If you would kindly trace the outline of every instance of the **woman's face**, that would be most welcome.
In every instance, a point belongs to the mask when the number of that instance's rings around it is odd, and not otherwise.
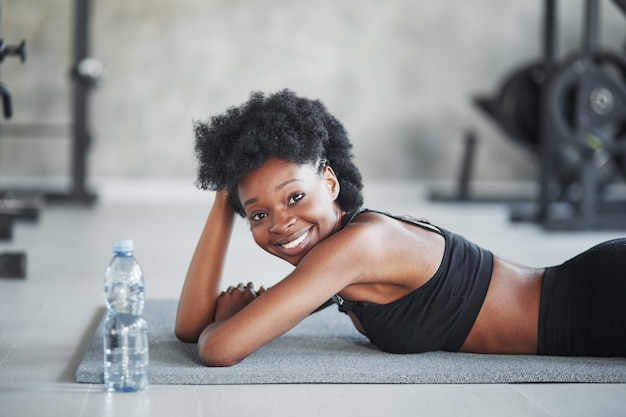
[[[340,228],[343,213],[336,201],[339,191],[339,184],[331,167],[324,167],[320,174],[318,167],[310,164],[297,164],[279,159],[271,159],[259,168],[248,172],[238,184],[239,199],[245,211],[254,239],[259,246],[268,252],[295,265],[318,243]]]

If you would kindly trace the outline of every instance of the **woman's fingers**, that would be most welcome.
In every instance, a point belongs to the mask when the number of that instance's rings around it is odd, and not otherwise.
[[[215,319],[217,321],[225,320],[231,317],[242,309],[256,298],[257,294],[251,282],[245,285],[241,283],[236,286],[229,286],[226,290],[221,293],[216,302]]]
[[[240,283],[236,286],[230,286],[224,291],[222,291],[221,295],[228,293],[232,294],[235,290],[237,290],[243,293],[247,291],[251,293],[251,294],[255,296],[259,295],[263,292],[265,292],[265,289],[262,285],[259,290],[260,291],[255,291],[253,282],[249,282],[246,284]]]

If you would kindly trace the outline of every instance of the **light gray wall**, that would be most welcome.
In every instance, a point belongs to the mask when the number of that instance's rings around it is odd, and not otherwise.
[[[471,104],[471,95],[494,92],[507,72],[541,55],[542,0],[434,0],[301,0],[92,0],[92,55],[103,63],[105,74],[101,87],[94,91],[92,113],[94,142],[89,161],[92,176],[194,176],[195,168],[192,147],[191,120],[206,118],[246,99],[251,90],[275,91],[287,87],[312,98],[320,98],[345,125],[354,141],[356,160],[366,179],[449,179],[456,175],[464,129],[474,128],[481,138],[476,176],[488,180],[534,178],[535,166],[527,154],[509,140]],[[13,91],[15,117],[10,123],[68,123],[73,0],[3,0],[2,35],[11,44],[27,38],[29,54],[26,64],[8,58],[1,67],[2,79]],[[69,162],[69,142],[64,139],[5,138],[0,139],[0,175],[63,175]],[[580,45],[583,0],[559,2],[559,51],[564,54]],[[624,17],[610,1],[602,1],[602,43],[618,48],[624,39]]]

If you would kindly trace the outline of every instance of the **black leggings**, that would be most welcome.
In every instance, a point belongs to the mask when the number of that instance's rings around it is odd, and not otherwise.
[[[547,268],[545,273],[540,304],[538,353],[542,355],[577,356],[617,356],[626,357],[626,238],[605,242],[594,247],[558,266]]]

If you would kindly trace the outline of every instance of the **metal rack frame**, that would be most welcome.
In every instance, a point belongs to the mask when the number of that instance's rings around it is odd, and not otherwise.
[[[0,190],[0,196],[42,195],[46,202],[59,202],[89,205],[96,201],[97,195],[88,188],[88,153],[92,139],[90,123],[91,92],[98,82],[99,74],[90,73],[89,68],[85,69],[85,63],[91,62],[90,49],[91,0],[75,0],[74,4],[73,53],[73,63],[71,69],[71,80],[72,84],[71,99],[71,116],[72,122],[70,126],[35,123],[13,125],[9,124],[0,124],[0,140],[3,135],[39,137],[43,136],[58,137],[69,135],[71,140],[71,150],[70,185],[68,190],[62,190],[45,188],[35,189],[21,189],[14,187]]]

